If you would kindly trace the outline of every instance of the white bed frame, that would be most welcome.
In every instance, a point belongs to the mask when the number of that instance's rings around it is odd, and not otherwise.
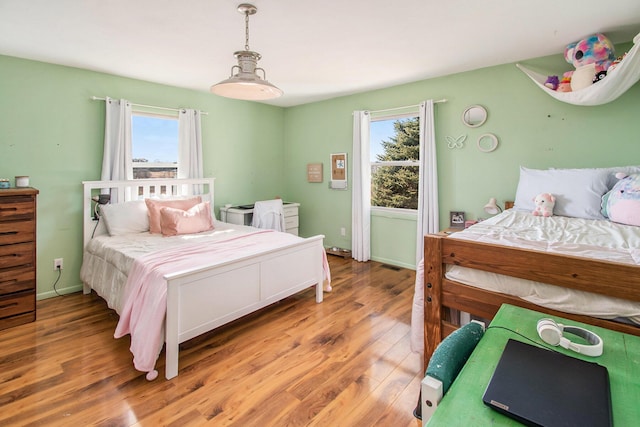
[[[167,296],[167,311],[165,323],[165,352],[166,358],[165,377],[170,379],[178,375],[178,358],[179,344],[310,287],[316,285],[316,303],[323,301],[323,235],[317,235],[293,244],[257,255],[242,257],[231,261],[166,275],[168,289]],[[116,189],[120,203],[161,193],[176,196],[200,195],[214,206],[214,178],[197,179],[142,180],[120,181],[84,181],[84,246],[94,235],[105,234],[93,218],[93,203],[90,198],[97,195],[101,189]],[[84,293],[91,293],[90,284],[84,284]]]

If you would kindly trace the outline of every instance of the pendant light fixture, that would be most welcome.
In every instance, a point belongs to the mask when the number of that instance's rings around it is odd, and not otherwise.
[[[211,92],[217,95],[230,98],[246,100],[265,100],[280,97],[284,92],[267,81],[264,69],[257,67],[257,62],[261,59],[261,55],[255,51],[251,51],[249,45],[249,16],[256,14],[257,9],[254,5],[248,4],[240,4],[237,11],[245,15],[245,50],[235,52],[234,55],[237,59],[239,65],[234,65],[231,70],[231,77],[210,87]],[[262,72],[263,78],[257,74],[258,70]]]

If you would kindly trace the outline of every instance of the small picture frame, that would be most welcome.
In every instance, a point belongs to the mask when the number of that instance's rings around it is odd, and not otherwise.
[[[465,212],[455,211],[450,211],[450,227],[453,228],[464,228],[465,226]]]

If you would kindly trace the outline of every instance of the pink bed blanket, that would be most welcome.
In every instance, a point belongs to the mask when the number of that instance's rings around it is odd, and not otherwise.
[[[242,256],[257,254],[267,249],[277,247],[281,243],[290,241],[291,236],[284,233],[275,233],[271,230],[263,230],[213,243],[198,243],[159,251],[137,258],[131,266],[124,291],[124,304],[114,335],[115,339],[131,334],[131,343],[130,350],[133,355],[133,364],[137,370],[149,373],[147,378],[152,379],[156,376],[155,365],[164,342],[164,321],[166,313],[167,289],[165,275],[232,260]],[[323,263],[325,275],[325,290],[330,291],[330,273],[326,255],[323,250]]]

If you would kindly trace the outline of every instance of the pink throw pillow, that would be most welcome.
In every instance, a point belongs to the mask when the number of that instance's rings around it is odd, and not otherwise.
[[[212,220],[211,211],[209,202],[204,202],[194,206],[187,210],[183,210],[169,207],[163,207],[160,209],[161,225],[161,231],[164,236],[171,236],[196,233],[210,230],[214,228]]]
[[[186,199],[161,200],[153,199],[144,199],[149,213],[149,229],[150,233],[161,234],[160,215],[160,211],[162,207],[168,207],[183,210],[187,210],[196,205],[202,202],[201,196]]]

